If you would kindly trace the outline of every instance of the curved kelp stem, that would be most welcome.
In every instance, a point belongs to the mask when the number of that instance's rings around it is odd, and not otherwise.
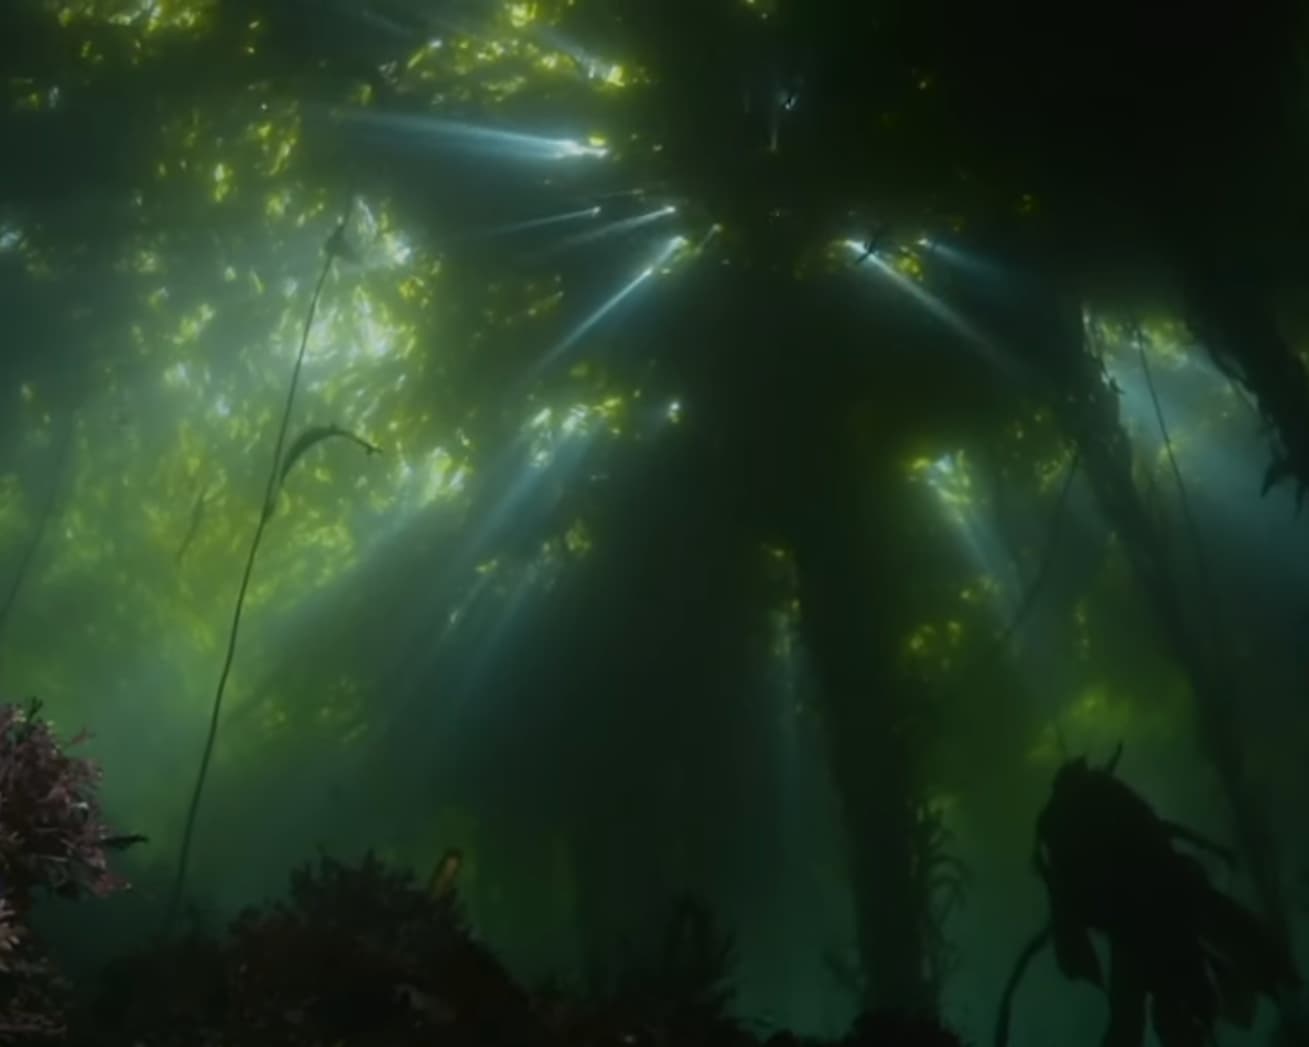
[[[270,509],[275,500],[281,475],[282,457],[294,401],[312,327],[321,295],[344,236],[348,212],[327,244],[327,255],[311,298],[280,424],[262,510],[250,547],[236,601],[225,658],[213,701],[208,731],[188,811],[175,877],[162,928],[164,938],[170,931],[180,902],[189,860],[200,801],[215,743],[225,688],[232,668],[243,607],[258,550],[267,525],[272,516]]]
[[[71,416],[59,446],[44,505],[36,527],[20,561],[4,601],[0,606],[0,638],[2,636],[10,614],[24,583],[53,516],[67,461],[76,419]]]
[[[1030,939],[1017,959],[1005,987],[1000,1004],[993,1040],[993,1047],[1007,1047],[1009,1040],[1013,1000],[1028,966],[1035,957],[1051,940],[1051,927],[1048,923]]]

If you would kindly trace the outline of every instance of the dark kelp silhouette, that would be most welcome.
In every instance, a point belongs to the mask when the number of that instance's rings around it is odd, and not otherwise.
[[[1080,758],[1065,763],[1055,777],[1052,794],[1037,823],[1035,865],[1046,886],[1051,918],[1023,950],[1005,989],[996,1028],[995,1047],[1007,1046],[1012,1000],[1028,962],[1047,944],[1052,944],[1060,971],[1071,980],[1085,979],[1106,990],[1110,1006],[1109,1024],[1101,1041],[1104,1047],[1140,1047],[1145,1038],[1147,1006],[1161,1047],[1202,1047],[1213,1042],[1215,1025],[1221,1020],[1249,1029],[1259,995],[1276,998],[1301,984],[1288,949],[1251,911],[1212,886],[1199,860],[1174,848],[1180,841],[1232,860],[1230,853],[1186,828],[1160,818],[1145,800],[1112,774],[1121,748],[1107,766],[1096,769]],[[1109,955],[1108,985],[1091,937],[1094,930],[1107,940]]]

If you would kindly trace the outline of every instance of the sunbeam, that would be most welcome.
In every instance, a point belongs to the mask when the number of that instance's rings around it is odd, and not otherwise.
[[[450,238],[452,242],[469,240],[498,238],[539,229],[597,217],[601,214],[602,209],[599,204],[592,207],[505,224],[484,230],[473,231]]]
[[[610,314],[626,301],[649,280],[688,243],[685,237],[678,235],[669,238],[660,250],[653,261],[612,295],[573,329],[543,357],[537,366],[537,370],[547,368],[583,338]]]
[[[678,209],[673,205],[666,205],[654,210],[607,222],[598,228],[566,237],[533,255],[533,259],[539,261],[586,244],[591,244],[602,240],[621,237],[650,224],[676,215]]]
[[[390,138],[400,144],[413,147],[438,146],[473,154],[525,161],[607,157],[609,149],[597,141],[566,137],[550,137],[434,117],[392,113],[388,114],[356,109],[339,109],[332,112],[333,119],[358,126],[371,133]]]

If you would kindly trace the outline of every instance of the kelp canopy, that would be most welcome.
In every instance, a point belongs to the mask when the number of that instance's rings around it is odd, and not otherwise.
[[[332,267],[309,341],[292,433],[336,425],[384,452],[369,458],[325,440],[289,470],[259,558],[196,843],[194,894],[224,907],[270,890],[315,846],[380,852],[428,867],[451,844],[464,849],[473,919],[525,969],[603,970],[621,931],[682,887],[711,896],[741,931],[745,1006],[768,1000],[791,1025],[820,1025],[858,998],[982,1006],[999,991],[986,958],[1009,954],[1038,895],[1019,864],[1050,769],[1067,753],[1129,741],[1124,774],[1238,843],[1248,890],[1279,927],[1295,925],[1281,800],[1303,784],[1303,536],[1294,519],[1295,487],[1309,479],[1309,416],[1304,369],[1304,26],[1292,4],[1182,16],[1114,2],[1073,18],[1043,6],[757,1],[15,0],[0,12],[5,77],[0,212],[5,453],[0,471],[0,688],[40,695],[59,722],[94,727],[114,820],[152,837],[132,855],[139,907],[157,903],[166,883],[285,392],[324,244],[344,213],[349,252]],[[971,905],[960,911],[959,855],[971,869]]]

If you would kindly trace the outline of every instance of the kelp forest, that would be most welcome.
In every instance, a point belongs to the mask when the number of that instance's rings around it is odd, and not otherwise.
[[[1303,1047],[1308,1044],[1309,534],[1309,12],[1287,0],[1191,8],[823,0],[6,0],[0,22],[0,1043],[140,1047],[457,1045],[461,1047]]]

